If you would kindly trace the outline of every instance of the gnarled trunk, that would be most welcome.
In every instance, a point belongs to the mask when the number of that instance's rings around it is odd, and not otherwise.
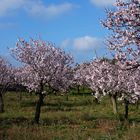
[[[98,98],[94,98],[94,102],[97,104],[99,104],[99,99]]]
[[[0,113],[3,113],[4,111],[4,107],[3,96],[1,92],[0,95]]]
[[[124,101],[125,109],[124,117],[126,121],[128,120],[128,116],[129,106],[129,102],[126,100]]]
[[[117,99],[117,96],[115,95],[110,95],[111,100],[113,109],[113,113],[116,114],[118,114]]]
[[[42,107],[44,97],[42,93],[40,93],[39,96],[39,98],[36,105],[35,116],[34,121],[36,122],[34,123],[39,123],[40,116],[41,110],[41,105]]]

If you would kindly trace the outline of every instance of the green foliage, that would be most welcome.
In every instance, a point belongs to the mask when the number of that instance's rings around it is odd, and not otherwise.
[[[22,93],[22,99],[20,102],[18,94],[12,93],[8,93],[4,95],[5,107],[5,113],[0,114],[0,140],[38,140],[36,139],[43,140],[139,140],[140,138],[140,110],[137,110],[135,105],[131,105],[129,115],[130,121],[129,123],[123,122],[123,119],[120,119],[114,115],[112,111],[112,107],[108,97],[105,97],[99,105],[95,103],[94,97],[87,95],[69,95],[68,101],[65,96],[60,96],[50,95],[46,96],[41,112],[41,120],[39,125],[33,124],[32,120],[34,116],[35,105],[37,98],[35,95],[27,93]],[[123,108],[123,104],[119,104],[118,108],[119,108],[120,117],[122,117],[124,109]]]

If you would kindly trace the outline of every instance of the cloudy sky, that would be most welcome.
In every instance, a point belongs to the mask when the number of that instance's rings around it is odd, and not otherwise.
[[[100,20],[105,18],[105,7],[109,7],[113,4],[114,0],[54,0],[0,0],[0,54],[9,58],[10,58],[8,48],[11,48],[15,47],[16,42],[19,36],[29,41],[29,38],[36,38],[40,37],[44,40],[50,41],[56,44],[56,46],[62,48],[69,53],[74,56],[76,62],[80,62],[87,61],[98,56],[104,56],[108,55],[107,50],[103,42],[105,37],[108,33],[106,29],[104,29],[100,23]]]

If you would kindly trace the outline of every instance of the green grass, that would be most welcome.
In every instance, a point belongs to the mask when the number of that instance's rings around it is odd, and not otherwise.
[[[131,105],[129,111],[129,123],[123,122],[123,120],[123,106],[120,102],[119,107],[119,111],[121,120],[116,116],[112,113],[112,107],[110,101],[107,97],[103,99],[100,104],[96,104],[93,97],[88,95],[69,95],[68,100],[67,100],[66,96],[60,96],[50,95],[46,96],[41,112],[40,124],[38,125],[33,124],[32,121],[34,116],[35,106],[37,98],[36,96],[27,93],[23,93],[21,102],[19,100],[19,96],[14,93],[8,93],[4,95],[5,107],[5,112],[0,114],[0,140],[38,140],[36,139],[43,140],[140,140],[140,110],[137,110],[135,105]]]

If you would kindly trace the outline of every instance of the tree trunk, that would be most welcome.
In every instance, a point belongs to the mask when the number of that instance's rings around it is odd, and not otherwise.
[[[99,104],[99,102],[98,98],[94,98],[94,102],[97,104]]]
[[[113,113],[116,114],[118,114],[117,101],[117,96],[115,95],[110,95],[111,100],[113,109]]]
[[[69,101],[69,96],[70,95],[66,94],[66,101]]]
[[[34,119],[35,123],[37,123],[38,125],[39,122],[41,110],[41,105],[42,107],[44,97],[43,94],[40,93],[39,96],[39,98],[36,105],[35,118]]]
[[[3,113],[4,111],[4,105],[2,93],[0,93],[0,113]]]
[[[79,84],[77,88],[78,90],[78,96],[80,93],[80,88]]]
[[[22,100],[22,93],[21,92],[17,92],[18,97],[18,101],[21,102]]]
[[[128,119],[128,113],[129,107],[128,108],[129,104],[129,103],[126,99],[124,102],[125,108],[125,112],[124,117],[127,122]]]

